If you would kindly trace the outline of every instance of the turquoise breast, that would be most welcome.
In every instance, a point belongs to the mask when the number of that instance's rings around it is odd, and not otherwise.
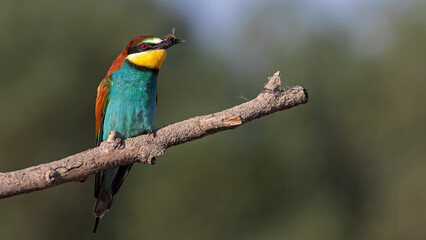
[[[128,138],[147,133],[155,128],[156,108],[157,79],[158,71],[144,68],[139,69],[129,64],[126,60],[120,69],[114,72],[112,76],[113,83],[110,91],[109,100],[104,119],[104,127],[102,139],[104,142],[107,138],[111,130],[115,130],[123,137]]]

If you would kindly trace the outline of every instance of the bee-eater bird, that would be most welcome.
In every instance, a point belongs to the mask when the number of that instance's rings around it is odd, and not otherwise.
[[[101,142],[106,140],[110,132],[114,130],[123,138],[128,138],[154,131],[156,115],[157,77],[161,66],[166,54],[166,49],[185,41],[174,37],[176,36],[170,34],[163,38],[164,39],[148,35],[136,37],[129,42],[125,48],[118,56],[112,64],[105,77],[101,82],[97,89],[97,95],[95,111],[96,121],[96,145],[99,146]],[[95,174],[95,191],[94,195],[97,200],[94,207],[95,224],[93,232],[95,233],[99,222],[106,212],[111,209],[113,197],[117,192],[131,169],[132,164],[108,170]]]

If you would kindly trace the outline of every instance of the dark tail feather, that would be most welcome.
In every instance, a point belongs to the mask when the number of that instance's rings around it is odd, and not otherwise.
[[[95,225],[93,231],[95,233],[100,220],[106,212],[110,210],[112,206],[113,197],[117,192],[121,186],[128,174],[133,164],[128,165],[119,167],[115,174],[114,179],[109,187],[105,189],[105,184],[103,178],[100,173],[97,173],[95,177],[95,196],[97,200],[94,207],[93,213],[96,218],[95,221]]]
[[[100,219],[101,218],[97,217],[96,216],[95,223],[93,231],[93,234],[95,234],[99,223]]]
[[[102,182],[101,181],[101,173],[99,172],[95,174],[95,178],[94,195],[95,198],[98,198],[99,193],[101,186]]]
[[[96,218],[93,232],[95,233],[96,230],[100,220],[100,218],[102,218],[106,212],[110,210],[112,206],[113,197],[112,196],[112,188],[110,187],[106,189],[103,185],[102,185],[99,191],[98,199],[97,200],[95,204],[93,213]]]
[[[127,165],[119,167],[119,168],[112,184],[112,194],[115,195],[118,191],[126,178],[133,164],[128,164],[130,165]]]

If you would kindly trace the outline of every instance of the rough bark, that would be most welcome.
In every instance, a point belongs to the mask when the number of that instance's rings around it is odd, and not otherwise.
[[[68,182],[82,180],[95,173],[104,170],[136,162],[153,164],[155,157],[162,155],[167,148],[197,139],[222,131],[235,128],[255,119],[308,102],[308,95],[305,89],[299,85],[285,90],[280,90],[281,81],[279,71],[271,77],[261,93],[254,99],[229,109],[203,116],[199,116],[160,128],[153,134],[142,135],[122,141],[116,132],[112,131],[107,141],[103,142],[101,146],[52,162],[12,172],[0,173],[0,199],[52,187]]]

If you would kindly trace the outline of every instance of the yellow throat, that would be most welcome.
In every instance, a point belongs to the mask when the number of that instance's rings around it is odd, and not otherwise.
[[[137,53],[132,54],[127,56],[127,59],[134,64],[135,64],[142,67],[147,67],[147,68],[159,70],[166,56],[166,50],[162,49],[154,49],[156,50],[151,50],[143,52]]]

